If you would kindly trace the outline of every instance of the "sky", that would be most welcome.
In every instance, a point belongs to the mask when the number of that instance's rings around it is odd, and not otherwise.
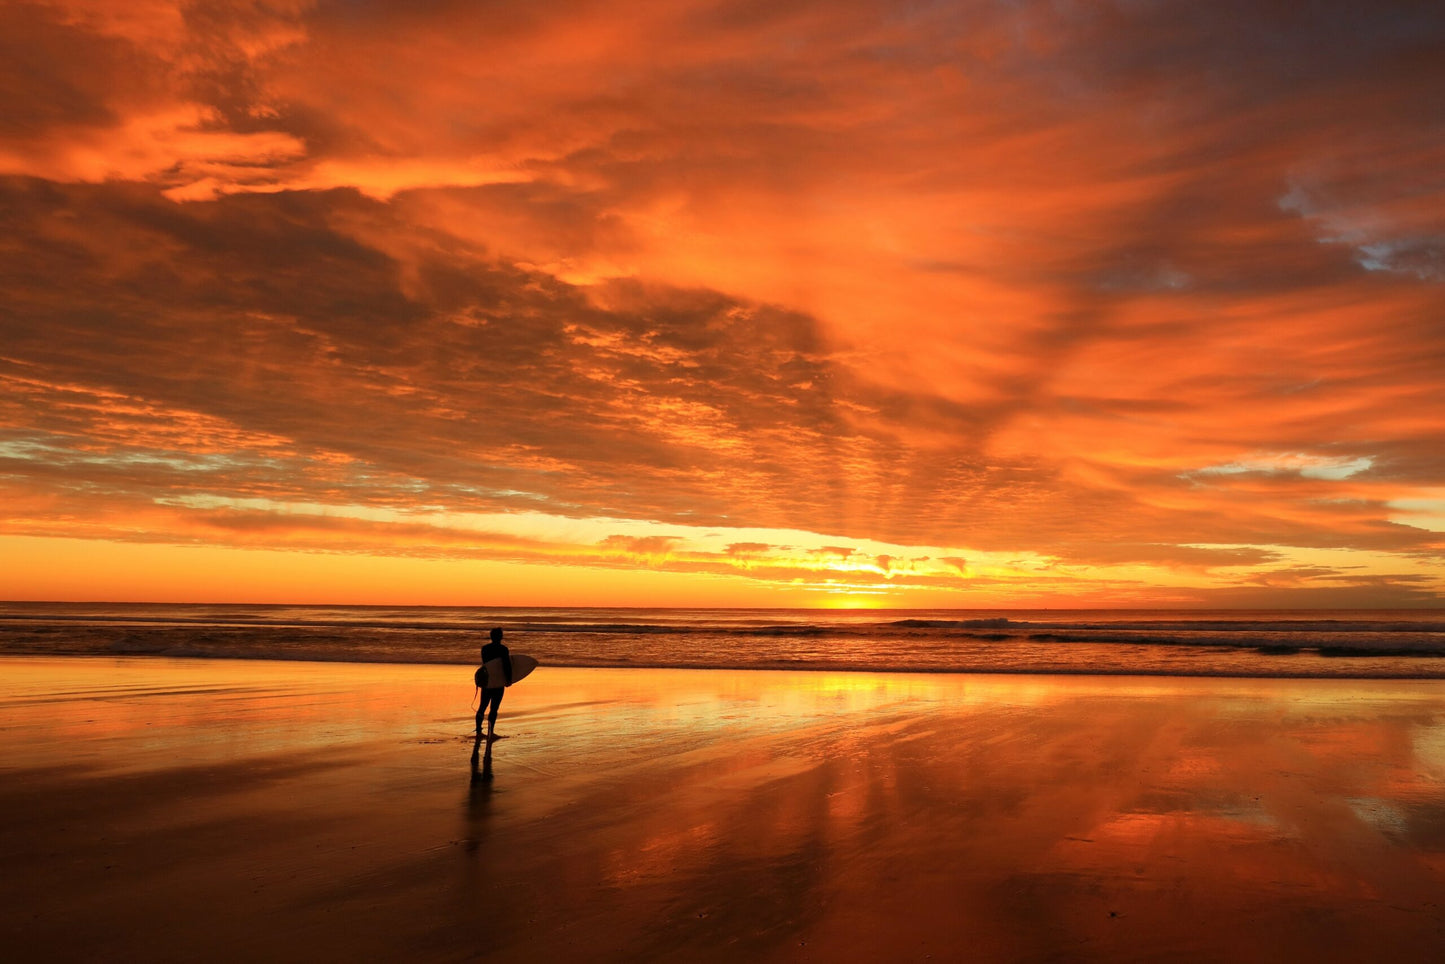
[[[0,598],[481,605],[1360,607],[1445,605],[1445,13],[1438,3],[977,0],[970,2],[679,0],[616,2],[6,0],[0,22]]]

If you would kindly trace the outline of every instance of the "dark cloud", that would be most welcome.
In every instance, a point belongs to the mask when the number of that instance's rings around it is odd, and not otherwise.
[[[61,11],[46,4],[10,3],[0,8],[0,102],[6,106],[0,113],[0,137],[16,144],[43,137],[58,128],[112,127],[123,119],[123,108],[157,93],[165,76],[162,66],[137,47],[118,38],[104,37],[66,20]]]
[[[401,496],[435,500],[461,510],[540,500],[564,514],[604,514],[738,525],[795,526],[800,521],[823,529],[839,521],[839,509],[860,518],[870,502],[875,536],[895,523],[879,515],[892,502],[910,517],[904,474],[893,478],[869,451],[905,451],[886,423],[862,426],[834,399],[840,381],[853,382],[831,362],[811,318],[715,293],[621,283],[587,294],[554,278],[462,250],[443,255],[410,247],[396,257],[371,246],[366,237],[385,233],[394,247],[409,228],[392,220],[389,207],[349,193],[236,196],[178,206],[147,189],[12,181],[0,201],[13,228],[11,274],[4,282],[14,296],[4,320],[11,371],[17,378],[44,374],[11,427],[45,434],[46,443],[122,445],[181,418],[210,419],[240,449],[233,461],[201,474],[178,471],[174,484],[188,490],[316,498],[313,482],[277,456],[303,460],[315,453],[338,453],[355,462],[352,497],[385,502]],[[957,409],[945,400],[885,396],[872,404],[888,421]],[[977,471],[966,462],[925,467],[955,486]],[[187,449],[195,443],[183,433],[151,439],[155,450]],[[94,465],[87,472],[134,472],[134,466]],[[47,462],[81,472],[84,462],[52,457]],[[836,492],[851,493],[860,509],[830,501]],[[864,386],[848,390],[850,402],[868,401]],[[818,485],[802,490],[787,481],[808,476]],[[62,395],[89,394],[82,404],[62,404]],[[157,476],[165,461],[149,463],[142,475]],[[111,396],[136,410],[117,415]],[[273,440],[248,451],[247,437]],[[386,495],[387,480],[406,491]],[[849,459],[861,470],[845,479]]]

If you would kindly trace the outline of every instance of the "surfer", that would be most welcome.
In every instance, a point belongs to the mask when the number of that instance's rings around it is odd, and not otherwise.
[[[488,726],[487,735],[489,740],[495,738],[495,725],[498,712],[505,690],[505,686],[498,686],[481,689],[481,700],[476,716],[476,732],[480,735],[484,714],[488,717]],[[503,633],[502,628],[492,628],[490,635],[491,642],[481,647],[481,661],[483,666],[493,659],[502,659],[507,686],[513,682],[513,669],[509,649],[502,643]]]

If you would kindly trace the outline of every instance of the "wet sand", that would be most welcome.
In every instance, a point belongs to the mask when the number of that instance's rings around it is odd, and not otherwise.
[[[505,697],[499,740],[473,773],[468,668],[196,660],[12,658],[0,661],[0,935],[8,959],[569,960],[1428,961],[1445,945],[1445,683],[542,669]]]

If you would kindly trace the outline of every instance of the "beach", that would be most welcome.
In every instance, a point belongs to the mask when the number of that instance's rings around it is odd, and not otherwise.
[[[1435,681],[1100,677],[543,667],[507,693],[492,750],[474,762],[468,667],[234,660],[10,657],[0,684],[0,932],[11,960],[100,959],[736,960],[1269,961],[1434,960],[1445,939],[1445,685]]]

